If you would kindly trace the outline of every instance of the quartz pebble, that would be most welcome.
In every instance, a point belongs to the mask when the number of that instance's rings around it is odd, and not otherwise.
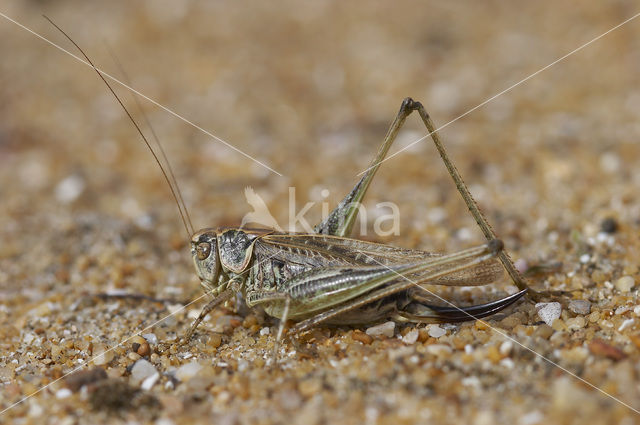
[[[67,388],[65,388],[58,390],[56,393],[56,398],[61,399],[67,398],[68,397],[72,395],[72,391],[71,390]]]
[[[92,360],[94,364],[98,366],[105,365],[109,363],[113,360],[115,355],[114,350],[108,349],[102,344],[95,344],[93,350],[94,356]]]
[[[578,316],[574,318],[567,319],[565,325],[566,323],[567,328],[571,330],[575,330],[583,328],[586,324],[586,322],[585,318],[581,316]]]
[[[633,326],[635,319],[631,318],[633,319],[628,319],[626,320],[619,326],[618,331],[621,332],[627,328]]]
[[[551,302],[549,303],[538,303],[535,305],[538,315],[547,325],[552,326],[553,322],[560,317],[562,309],[560,302]]]
[[[150,376],[149,376],[143,380],[141,385],[141,389],[146,390],[150,390],[155,384],[159,378],[160,376],[158,372],[157,372]]]
[[[434,338],[439,338],[445,335],[446,335],[446,330],[442,328],[438,325],[430,325],[428,331],[429,336],[433,337]]]
[[[190,362],[178,368],[175,374],[176,378],[183,382],[187,381],[197,375],[202,368],[202,366],[196,362]]]
[[[451,353],[452,351],[451,347],[447,345],[443,344],[431,344],[426,347],[426,349],[427,353],[435,355],[440,357],[441,356],[445,356]]]
[[[571,300],[568,307],[570,311],[571,311],[576,314],[585,315],[589,314],[591,310],[591,304],[589,301],[585,300]]]
[[[630,276],[624,276],[616,280],[616,281],[614,285],[619,291],[624,293],[628,292],[632,289],[635,284],[634,278]]]
[[[417,341],[419,334],[419,333],[418,329],[413,329],[405,335],[403,336],[402,341],[406,344],[413,344]]]
[[[366,329],[366,334],[374,337],[377,336],[383,335],[387,337],[393,337],[395,329],[395,322],[389,321]]]
[[[157,336],[153,333],[149,333],[147,334],[143,334],[142,337],[151,345],[156,345],[158,344],[158,340]]]
[[[148,360],[141,359],[136,362],[131,370],[131,379],[133,385],[137,385],[147,378],[157,373],[158,373],[155,367]]]

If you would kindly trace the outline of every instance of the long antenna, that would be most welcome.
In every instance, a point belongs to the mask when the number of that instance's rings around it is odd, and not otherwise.
[[[157,134],[141,104],[139,97],[134,93],[131,94],[146,124],[150,130],[166,166],[175,189],[191,232],[193,235],[194,229],[190,216],[183,198],[182,193],[170,162],[161,143]],[[131,86],[131,81],[122,64],[112,49],[108,45],[108,50],[119,70],[125,82]]]
[[[179,199],[163,166],[154,150],[152,149],[151,145],[129,111],[111,86],[86,54],[74,40],[48,17],[44,15],[42,16],[48,21],[59,31],[76,47],[99,76],[119,103],[138,132],[160,168],[165,179],[170,188],[171,192],[178,207],[181,218],[189,239],[191,238],[192,232],[190,232],[188,224],[182,209],[187,207],[181,206]]]

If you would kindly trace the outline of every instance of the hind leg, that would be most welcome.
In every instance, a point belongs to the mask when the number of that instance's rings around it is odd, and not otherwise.
[[[413,110],[413,101],[407,97],[402,103],[399,112],[390,127],[381,146],[378,151],[374,159],[369,166],[360,180],[331,213],[319,224],[315,226],[314,231],[317,233],[345,237],[349,236],[358,214],[359,206],[365,195],[376,172],[386,156],[398,133],[407,118]]]

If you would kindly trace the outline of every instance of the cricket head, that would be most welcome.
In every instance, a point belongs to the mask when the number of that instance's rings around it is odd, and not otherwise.
[[[217,246],[217,232],[213,229],[204,229],[192,235],[191,244],[191,253],[198,277],[201,281],[202,285],[211,290],[217,287],[218,276],[220,269],[220,261]]]

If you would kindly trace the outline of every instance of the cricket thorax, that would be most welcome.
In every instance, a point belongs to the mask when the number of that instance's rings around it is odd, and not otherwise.
[[[218,233],[218,247],[221,265],[224,269],[236,273],[240,273],[246,269],[249,264],[252,254],[254,244],[259,235],[254,233],[246,232],[239,229],[226,229]]]

